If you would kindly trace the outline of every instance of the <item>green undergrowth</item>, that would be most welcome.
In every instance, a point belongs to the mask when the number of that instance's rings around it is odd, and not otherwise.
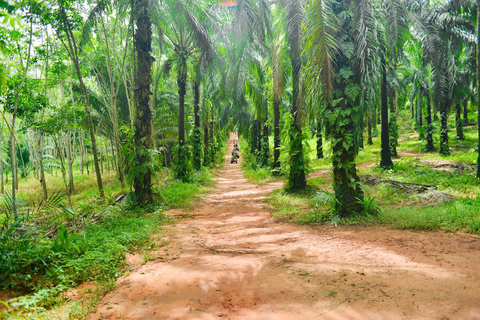
[[[26,294],[8,301],[9,310],[3,312],[2,317],[7,319],[24,314],[26,318],[35,318],[31,314],[40,314],[45,310],[62,303],[61,292],[85,282],[94,281],[109,287],[122,272],[122,268],[125,264],[125,253],[153,245],[151,235],[160,231],[161,226],[171,222],[171,218],[165,215],[161,207],[128,208],[125,204],[117,206],[109,206],[100,211],[73,213],[65,219],[63,215],[60,219],[54,218],[52,222],[41,226],[35,224],[39,217],[28,216],[23,218],[20,225],[9,227],[12,232],[2,233],[0,267],[2,271],[1,282],[2,289]],[[82,223],[88,225],[78,231],[75,227]]]
[[[251,154],[248,149],[248,144],[240,140],[241,155],[242,159],[241,164],[244,176],[247,180],[253,183],[259,184],[263,184],[282,179],[282,176],[274,175],[270,167],[262,167],[258,165],[254,155]],[[235,163],[231,165],[236,165]]]
[[[193,178],[191,182],[185,182],[178,180],[170,180],[164,183],[161,188],[160,193],[164,199],[167,206],[175,208],[188,208],[191,204],[193,200],[198,198],[207,191],[208,191],[210,186],[213,181],[213,175],[208,169],[203,169],[193,174]]]
[[[453,168],[443,170],[431,168],[429,165],[421,163],[420,159],[410,158],[402,158],[394,164],[393,168],[389,170],[384,170],[378,167],[373,167],[360,170],[362,174],[372,174],[387,179],[403,182],[437,186],[438,190],[447,192],[455,196],[462,197],[480,197],[480,182],[475,176],[475,171],[473,166],[464,171],[460,171]]]
[[[301,224],[366,225],[376,226],[383,225],[398,229],[429,230],[458,231],[479,234],[480,230],[480,190],[479,183],[472,173],[466,172],[435,170],[421,163],[417,159],[408,158],[397,161],[394,169],[385,171],[376,167],[361,170],[361,174],[372,174],[391,180],[437,186],[439,191],[456,196],[454,201],[433,205],[421,197],[417,193],[411,194],[393,187],[389,184],[383,183],[373,186],[364,185],[365,198],[362,202],[364,212],[345,218],[337,217],[332,210],[335,199],[331,188],[332,182],[329,174],[309,179],[308,184],[316,192],[287,193],[283,190],[274,190],[266,201],[272,207],[272,215],[278,219],[285,220]]]

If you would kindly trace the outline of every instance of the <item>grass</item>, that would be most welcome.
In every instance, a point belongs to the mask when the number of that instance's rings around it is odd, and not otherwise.
[[[31,294],[10,300],[8,304],[13,310],[3,312],[3,317],[9,317],[13,314],[18,315],[25,314],[27,319],[32,311],[39,311],[50,308],[63,302],[60,293],[69,288],[88,281],[95,281],[109,287],[121,273],[125,262],[125,254],[129,251],[152,247],[151,235],[160,231],[163,224],[172,222],[170,218],[159,208],[153,212],[146,210],[127,211],[121,206],[105,208],[102,213],[102,219],[100,223],[91,225],[78,232],[71,231],[66,228],[64,233],[60,231],[57,237],[49,238],[47,233],[37,232],[32,238],[22,237],[22,242],[29,242],[30,251],[27,256],[17,257],[24,262],[18,265],[2,283],[3,288],[16,288],[20,287],[24,290],[31,291]],[[6,241],[6,245],[13,244]]]
[[[143,207],[135,207],[129,204],[129,197],[122,205],[115,202],[116,196],[130,192],[121,188],[115,172],[105,171],[102,176],[104,184],[105,199],[99,199],[95,173],[81,174],[78,169],[75,173],[75,192],[71,198],[75,215],[66,219],[63,215],[52,220],[63,223],[56,228],[54,223],[40,224],[41,216],[32,216],[25,222],[33,228],[20,238],[14,236],[8,239],[1,233],[0,254],[2,263],[8,264],[9,274],[3,272],[7,269],[0,266],[1,288],[13,291],[19,297],[9,301],[0,318],[17,319],[85,318],[98,300],[107,292],[112,289],[116,278],[124,272],[125,254],[130,251],[138,251],[142,253],[142,264],[155,258],[151,251],[156,247],[166,245],[164,241],[155,241],[151,236],[161,230],[161,226],[172,221],[158,205]],[[189,208],[192,201],[208,190],[213,180],[213,176],[211,170],[204,169],[192,175],[192,181],[188,183],[172,180],[170,170],[163,169],[155,179],[155,188],[160,193],[165,201],[162,206],[181,208]],[[61,293],[68,289],[88,281],[95,281],[97,287],[94,295],[76,302],[69,303],[61,308],[64,315],[56,316],[49,309],[65,303]],[[19,180],[19,197],[29,203],[39,202],[39,195],[43,194],[40,183],[32,176]],[[49,193],[64,189],[64,183],[60,172],[46,175]],[[222,146],[222,157],[218,156],[212,170],[217,166],[224,161],[225,146]],[[8,255],[18,263],[14,265],[8,263],[3,254]],[[63,227],[65,226],[81,223],[79,228]],[[60,204],[69,205],[65,197]],[[4,216],[0,213],[0,224]]]
[[[430,207],[407,207],[388,209],[383,211],[378,217],[378,223],[383,223],[389,225],[394,228],[403,229],[426,230],[442,230],[451,232],[458,231],[480,234],[480,198],[476,199],[462,199],[438,206]]]
[[[401,131],[398,150],[415,154],[415,157],[404,157],[394,162],[394,168],[386,171],[376,166],[380,161],[380,137],[374,137],[372,145],[365,145],[356,158],[357,164],[368,163],[367,167],[358,169],[359,175],[370,174],[397,181],[437,186],[438,190],[453,195],[456,200],[438,205],[426,206],[426,201],[415,194],[406,193],[385,183],[374,186],[364,186],[365,198],[364,205],[375,208],[381,206],[380,211],[375,214],[355,215],[345,219],[334,216],[330,205],[317,205],[311,196],[302,193],[288,194],[281,190],[274,191],[266,202],[272,206],[275,217],[298,223],[314,223],[384,225],[401,229],[459,231],[480,234],[480,182],[476,179],[473,168],[463,172],[456,170],[438,170],[420,162],[419,159],[435,160],[470,163],[475,163],[477,155],[476,148],[478,141],[477,130],[475,126],[464,128],[465,141],[456,140],[454,122],[450,122],[449,140],[451,155],[442,157],[437,153],[424,153],[425,142],[419,140],[418,133],[411,129],[411,120],[405,112],[400,118],[399,127]],[[331,153],[328,140],[324,142],[325,159],[316,159],[315,139],[311,138],[307,142],[310,146],[309,156],[312,160],[311,167],[315,170],[331,170]],[[331,190],[333,181],[330,173],[308,179],[308,184],[315,189]],[[434,144],[438,150],[438,137]]]

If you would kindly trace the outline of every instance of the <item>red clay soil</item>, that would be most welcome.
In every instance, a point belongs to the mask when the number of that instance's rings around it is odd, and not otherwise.
[[[155,253],[158,259],[140,265],[136,256],[129,258],[132,269],[128,276],[118,279],[117,288],[102,299],[97,310],[89,319],[273,319],[291,320],[320,319],[480,319],[480,237],[471,235],[434,232],[421,232],[393,230],[384,227],[332,226],[305,226],[276,222],[264,207],[263,199],[275,188],[281,187],[279,182],[257,186],[243,178],[240,164],[230,164],[230,149],[225,159],[225,166],[218,173],[215,189],[187,212],[170,211],[177,216],[191,215],[190,219],[182,219],[167,232],[168,246]]]

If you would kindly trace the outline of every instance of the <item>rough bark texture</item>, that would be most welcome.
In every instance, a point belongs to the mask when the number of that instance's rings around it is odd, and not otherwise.
[[[432,122],[432,113],[431,102],[431,98],[429,94],[427,94],[427,119],[426,117],[427,123],[427,134],[426,138],[427,142],[426,150],[427,152],[431,152],[435,150],[433,143],[433,136],[432,129],[433,131]]]
[[[280,168],[281,164],[279,158],[280,160],[280,101],[276,99],[274,99],[274,157],[273,168],[278,170]]]
[[[447,120],[448,122],[447,109],[447,104],[444,102],[442,102],[440,108],[440,148],[439,153],[442,155],[449,155],[450,153],[448,139],[448,125]]]
[[[200,101],[200,87],[198,82],[195,82],[193,87],[194,89],[194,133],[192,134],[196,135],[192,142],[195,142],[196,145],[193,146],[193,164],[195,169],[198,170],[202,167],[201,147],[201,138],[200,134],[201,130],[200,123],[200,114],[199,116],[200,109],[199,105]]]
[[[363,211],[362,201],[364,196],[357,173],[355,160],[356,154],[355,138],[356,132],[356,125],[354,122],[354,115],[361,111],[354,104],[345,94],[349,79],[340,75],[333,83],[333,99],[342,98],[341,102],[334,106],[330,103],[327,110],[336,111],[335,109],[340,109],[339,115],[336,119],[334,123],[329,123],[329,129],[332,140],[332,158],[335,198],[335,214],[341,216],[346,216]],[[354,70],[354,64],[341,50],[336,54],[334,71],[337,76],[343,68]],[[350,18],[346,18],[343,23],[342,29],[344,33],[342,41],[354,43],[353,30],[354,21]],[[340,17],[347,9],[346,5],[355,5],[351,2],[347,3],[341,0],[334,1],[334,13]]]
[[[381,159],[380,166],[384,168],[389,168],[393,167],[393,163],[391,158],[389,138],[388,112],[387,91],[386,66],[385,56],[382,56],[382,72],[381,95]]]
[[[318,119],[317,120],[316,136],[317,140],[316,147],[317,155],[317,159],[322,159],[324,158],[323,147],[322,127],[322,121],[320,118]]]
[[[305,163],[303,147],[302,116],[301,104],[303,103],[303,97],[300,90],[301,83],[300,78],[300,74],[302,65],[301,58],[301,44],[302,32],[301,23],[298,19],[298,14],[301,14],[300,2],[297,0],[295,4],[287,7],[289,10],[286,11],[287,20],[294,22],[287,28],[290,47],[289,53],[292,67],[292,97],[290,110],[293,121],[290,131],[290,138],[289,163],[290,167],[287,185],[287,189],[292,190],[302,190],[306,188],[306,182]],[[289,0],[293,2],[295,0]]]
[[[150,54],[151,50],[152,33],[151,29],[152,25],[149,15],[149,2],[145,0],[138,0],[134,2],[137,15],[136,28],[134,36],[134,43],[136,55],[136,68],[134,98],[136,107],[135,111],[135,133],[134,138],[135,142],[136,162],[143,170],[134,177],[134,186],[136,201],[143,204],[153,203],[152,178],[151,166],[147,165],[151,162],[150,150],[153,144],[151,123],[152,113],[149,103],[151,93],[150,86],[153,81],[151,74],[151,70],[154,59]]]

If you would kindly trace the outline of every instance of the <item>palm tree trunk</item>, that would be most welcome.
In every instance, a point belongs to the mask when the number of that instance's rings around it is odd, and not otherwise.
[[[273,168],[278,170],[281,166],[279,158],[280,158],[280,103],[281,102],[276,99],[274,99],[274,159]]]
[[[464,140],[463,129],[463,125],[461,117],[462,107],[460,103],[458,101],[456,104],[456,135],[458,140]]]
[[[151,119],[153,115],[149,103],[151,93],[150,87],[153,80],[151,74],[152,65],[155,59],[151,56],[152,26],[149,14],[150,10],[150,2],[147,0],[136,0],[133,2],[136,13],[136,31],[134,34],[134,43],[136,54],[136,72],[134,96],[135,104],[135,133],[134,137],[135,143],[136,163],[143,168],[134,178],[134,188],[137,203],[146,204],[153,202],[152,178],[151,166],[142,164],[151,163],[151,155],[149,151],[153,146]]]
[[[384,168],[389,168],[393,167],[393,163],[391,158],[389,138],[388,112],[387,91],[386,66],[386,62],[384,54],[382,57],[382,72],[381,95],[381,159],[380,166]]]
[[[192,142],[193,148],[193,165],[196,170],[200,170],[202,165],[201,150],[202,152],[201,143],[201,138],[200,115],[199,116],[200,109],[199,105],[200,101],[200,85],[196,80],[194,83],[194,129]]]
[[[186,60],[182,60],[182,64],[179,69],[177,80],[178,89],[179,97],[179,124],[178,128],[179,132],[178,141],[179,145],[177,158],[178,164],[176,175],[176,179],[182,179],[186,176],[187,172],[186,163],[187,159],[187,155],[185,147],[185,96],[186,92],[187,70]]]
[[[440,155],[449,155],[450,153],[448,141],[448,125],[447,120],[448,122],[447,111],[447,106],[446,102],[441,102],[440,111],[440,149],[439,151]]]
[[[435,150],[433,143],[433,134],[432,115],[431,98],[429,93],[428,92],[426,97],[427,99],[427,134],[426,138],[427,142],[426,150],[427,152],[431,152]]]
[[[324,158],[323,147],[322,127],[322,121],[319,116],[317,119],[316,137],[317,139],[316,147],[317,155],[317,159],[322,159]]]

